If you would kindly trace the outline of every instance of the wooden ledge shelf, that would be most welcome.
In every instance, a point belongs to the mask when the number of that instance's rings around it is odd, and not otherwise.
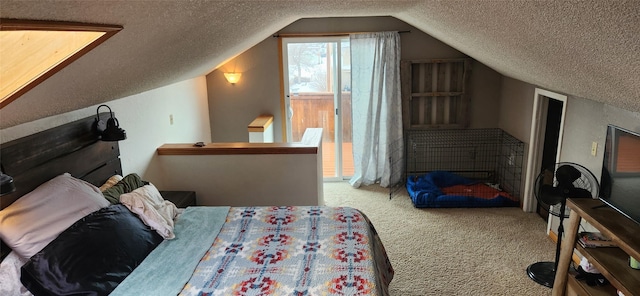
[[[157,149],[158,155],[236,155],[259,154],[318,154],[318,146],[312,146],[299,143],[246,143],[240,142],[238,143],[208,143],[202,147],[197,147],[192,144],[165,144]]]
[[[266,129],[272,124],[273,120],[273,116],[271,115],[261,115],[252,121],[248,126],[248,131],[251,132],[265,132]]]

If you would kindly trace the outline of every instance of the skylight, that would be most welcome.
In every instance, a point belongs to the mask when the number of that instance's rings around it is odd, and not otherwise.
[[[0,23],[0,108],[2,108],[38,84],[54,74],[122,29],[120,26],[111,26],[61,22],[22,21],[2,19]]]

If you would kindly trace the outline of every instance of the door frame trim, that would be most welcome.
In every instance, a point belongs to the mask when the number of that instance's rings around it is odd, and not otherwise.
[[[292,142],[290,118],[291,95],[289,92],[289,75],[288,71],[289,67],[288,60],[288,44],[293,43],[333,43],[335,46],[335,55],[340,59],[333,59],[334,64],[332,67],[336,73],[334,75],[334,82],[332,87],[334,107],[333,116],[334,124],[334,136],[335,161],[335,172],[336,176],[330,177],[323,177],[323,181],[341,181],[349,178],[345,178],[343,172],[342,129],[343,128],[341,103],[342,60],[341,47],[342,43],[346,38],[348,41],[348,35],[341,35],[337,36],[311,36],[289,37],[278,37],[278,44],[279,65],[280,77],[280,89],[282,120],[282,126],[283,142]]]
[[[541,160],[544,143],[544,134],[546,127],[546,123],[547,111],[549,99],[553,99],[563,102],[562,112],[559,130],[556,158],[556,163],[560,161],[561,150],[566,111],[567,107],[567,96],[557,93],[539,88],[535,88],[534,99],[534,105],[532,114],[531,131],[529,143],[527,167],[525,177],[525,193],[523,199],[523,210],[526,212],[535,212],[537,201],[533,193],[533,187],[538,173],[536,169]]]
[[[284,80],[285,78],[284,73],[283,46],[283,42],[282,38],[278,38],[278,50],[279,68],[280,78],[281,76],[280,83],[280,91],[281,111],[282,117],[281,115],[282,121],[281,125],[282,127],[282,138],[284,143],[288,142],[287,131],[287,120],[286,116],[287,116],[286,110],[285,85]]]
[[[345,36],[303,36],[299,37],[278,37],[278,52],[279,60],[280,82],[281,111],[283,115],[282,122],[283,142],[288,142],[291,140],[288,136],[290,132],[288,121],[289,107],[289,102],[286,97],[288,93],[288,72],[288,60],[285,60],[287,52],[286,44],[291,43],[303,43],[326,42],[336,42],[339,46],[342,39],[345,39]],[[294,42],[289,40],[296,40]]]

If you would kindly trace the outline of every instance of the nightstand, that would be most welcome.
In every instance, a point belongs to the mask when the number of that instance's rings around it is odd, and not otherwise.
[[[160,193],[164,199],[172,202],[179,208],[184,208],[188,206],[196,206],[196,195],[194,191],[160,191]]]

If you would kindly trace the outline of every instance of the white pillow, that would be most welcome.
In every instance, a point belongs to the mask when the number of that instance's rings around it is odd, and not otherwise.
[[[66,173],[50,180],[28,193],[0,212],[0,238],[20,256],[29,258],[42,249],[63,231],[81,218],[109,204],[97,187],[87,182],[75,178]]]
[[[23,285],[20,280],[21,268],[28,260],[28,259],[20,257],[17,253],[12,251],[4,259],[0,264],[0,295],[4,295],[23,296],[32,295]]]
[[[142,221],[153,229],[166,239],[171,239],[176,238],[173,231],[174,225],[174,220],[178,214],[177,207],[172,202],[163,199],[157,188],[152,183],[139,188],[129,193],[120,195],[120,202],[129,208],[133,213],[137,214]]]

